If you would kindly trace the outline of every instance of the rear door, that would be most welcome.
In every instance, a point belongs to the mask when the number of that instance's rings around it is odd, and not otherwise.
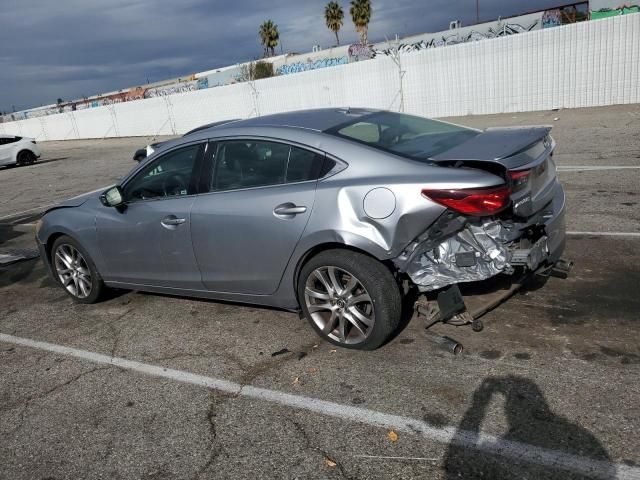
[[[211,291],[246,294],[270,294],[276,291],[284,271],[309,219],[314,204],[316,184],[324,159],[320,153],[275,141],[239,139],[218,142],[211,150],[209,173],[202,178],[208,178],[207,193],[196,197],[191,214],[193,247],[205,287]]]
[[[145,166],[123,186],[126,203],[123,208],[104,207],[96,217],[98,243],[107,267],[106,278],[111,281],[134,284],[190,289],[203,289],[191,242],[191,225],[190,212],[195,199],[197,177],[206,143],[196,143],[171,150]]]

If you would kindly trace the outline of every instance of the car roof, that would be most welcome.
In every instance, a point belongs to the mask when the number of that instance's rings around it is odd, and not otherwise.
[[[238,121],[238,119],[231,119],[227,120],[224,120],[210,123],[203,125],[200,126],[186,132],[183,136],[191,135],[191,134],[204,130],[220,126],[229,123]]]
[[[344,107],[346,108],[329,108],[301,110],[262,116],[242,120],[232,121],[216,126],[216,129],[264,126],[279,127],[292,127],[309,129],[321,132],[363,116],[381,111],[372,109],[356,108]]]

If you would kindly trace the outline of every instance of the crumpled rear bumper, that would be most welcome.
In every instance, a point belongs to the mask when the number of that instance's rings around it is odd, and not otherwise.
[[[564,250],[566,238],[565,219],[565,195],[561,184],[557,180],[552,201],[534,215],[525,220],[492,218],[461,221],[459,217],[449,220],[445,218],[438,221],[422,236],[423,240],[415,246],[411,252],[396,260],[396,264],[422,292],[437,290],[452,284],[480,281],[493,277],[501,273],[513,273],[517,267],[527,271],[535,271],[546,265],[551,265],[559,260]],[[444,222],[451,224],[457,222],[456,230],[435,244],[433,238],[445,229]]]

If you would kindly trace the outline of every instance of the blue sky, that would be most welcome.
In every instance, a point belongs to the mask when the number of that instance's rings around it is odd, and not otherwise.
[[[276,2],[199,0],[164,1],[156,0],[106,0],[99,2],[88,0],[3,0],[0,33],[0,110],[21,109],[55,102],[57,98],[72,99],[160,80],[232,64],[259,57],[262,52],[257,33],[260,22],[271,18],[279,27],[284,52],[308,52],[313,45],[330,46],[336,42],[333,33],[326,28],[323,17],[325,1],[281,0]],[[450,20],[459,19],[466,25],[475,23],[475,0],[372,0],[373,12],[368,34],[371,41],[447,29]],[[479,0],[481,21],[552,7],[559,4],[561,0]],[[357,36],[348,14],[349,2],[338,0],[345,12],[345,23],[340,33],[342,44],[355,43]]]

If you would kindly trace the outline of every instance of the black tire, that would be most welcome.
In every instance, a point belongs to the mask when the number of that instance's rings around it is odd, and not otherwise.
[[[107,288],[104,283],[93,261],[86,251],[79,243],[69,236],[63,235],[56,239],[51,248],[51,263],[54,279],[60,284],[63,289],[76,303],[87,304],[96,303],[102,296]],[[65,246],[70,246],[80,253],[90,273],[91,287],[88,295],[83,297],[73,294],[63,283],[56,265],[56,253],[60,248]]]
[[[36,156],[31,151],[27,150],[23,150],[18,153],[17,158],[17,165],[21,166],[28,165],[35,163],[36,159]]]
[[[297,288],[298,299],[304,315],[320,337],[333,344],[346,348],[364,350],[372,350],[381,346],[392,336],[399,326],[402,310],[402,297],[399,286],[390,270],[382,262],[364,254],[345,249],[334,249],[321,252],[310,259],[305,263],[300,272]],[[317,283],[314,271],[325,268],[334,267],[355,277],[364,289],[359,291],[367,293],[371,300],[374,316],[374,324],[367,328],[368,334],[363,340],[352,343],[337,340],[326,334],[313,318],[308,309],[305,291],[308,281]],[[350,329],[356,328],[345,321]],[[352,307],[344,307],[345,311]],[[352,278],[347,274],[346,279]],[[361,331],[356,330],[357,336]],[[331,315],[327,310],[326,315]]]

